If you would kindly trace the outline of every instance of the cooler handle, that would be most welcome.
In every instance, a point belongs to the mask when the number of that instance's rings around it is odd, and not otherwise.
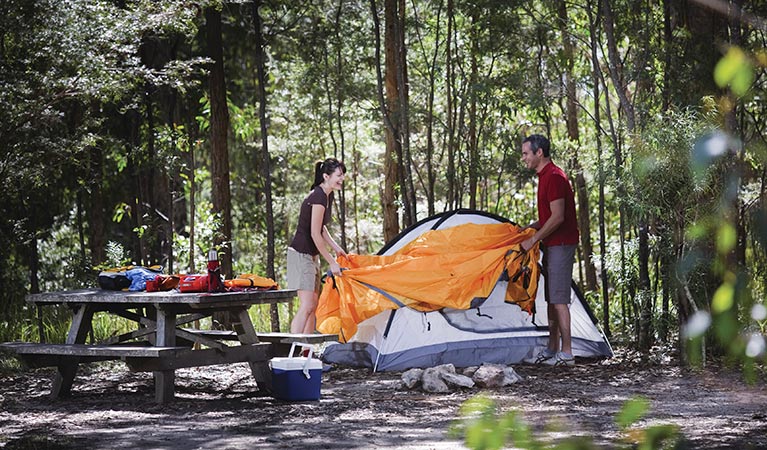
[[[289,353],[289,357],[293,358],[294,349],[298,346],[302,348],[305,348],[309,350],[309,354],[304,365],[302,370],[303,374],[307,379],[311,378],[308,368],[312,357],[313,352],[313,348],[312,344],[297,342],[293,342]]]

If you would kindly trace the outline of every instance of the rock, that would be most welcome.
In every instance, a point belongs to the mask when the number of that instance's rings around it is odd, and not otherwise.
[[[507,367],[503,369],[504,375],[504,379],[501,385],[504,386],[522,381],[522,377],[511,367]]]
[[[447,363],[449,364],[444,364],[437,366],[433,368],[441,372],[456,373],[456,371],[455,366],[451,363]]]
[[[407,389],[412,389],[417,386],[421,381],[422,375],[424,371],[419,368],[413,368],[403,373],[401,378],[404,385]]]
[[[436,393],[446,393],[450,391],[446,383],[442,380],[440,376],[440,372],[433,368],[428,368],[423,371],[422,379],[421,377],[422,388],[425,392]]]
[[[478,366],[471,366],[463,369],[463,375],[467,376],[468,377],[473,377],[474,373],[478,370]]]
[[[475,383],[471,378],[461,374],[446,372],[440,372],[440,376],[445,383],[449,386],[466,388],[470,388],[474,387]]]
[[[506,367],[494,364],[484,364],[479,367],[472,377],[477,386],[486,388],[502,386],[505,377],[504,370]]]

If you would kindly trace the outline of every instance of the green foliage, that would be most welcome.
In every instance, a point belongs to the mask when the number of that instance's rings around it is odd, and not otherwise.
[[[128,153],[126,126],[147,91],[160,87],[185,92],[199,83],[200,70],[205,60],[201,58],[169,58],[161,64],[146,64],[139,51],[147,42],[190,38],[197,30],[197,8],[209,4],[205,0],[192,7],[186,2],[172,0],[113,2],[104,1],[68,2],[11,0],[0,3],[0,77],[3,87],[0,91],[0,189],[4,192],[0,210],[0,248],[7,249],[0,280],[4,288],[2,321],[18,336],[21,332],[15,324],[27,319],[22,308],[24,295],[29,291],[32,277],[39,277],[41,290],[88,286],[94,283],[86,242],[79,241],[78,234],[88,235],[89,230],[83,224],[96,207],[89,209],[91,196],[102,195],[110,202],[110,187],[120,189],[130,184],[121,180],[119,175],[136,161]],[[127,202],[121,198],[105,207]],[[39,268],[30,275],[32,266]]]
[[[624,404],[621,410],[616,417],[616,423],[622,430],[626,430],[630,426],[645,416],[649,408],[649,402],[646,398],[640,397],[635,397]]]
[[[516,411],[510,410],[499,417],[496,403],[485,395],[478,395],[464,402],[459,411],[459,419],[455,420],[449,429],[449,436],[454,439],[463,439],[465,445],[472,450],[493,450],[509,447],[531,450],[592,450],[598,448],[590,438],[574,436],[566,438],[560,441],[552,442],[548,439],[537,437],[535,432],[524,421]],[[649,402],[646,398],[637,397],[626,402],[616,416],[616,423],[622,432],[628,448],[636,448],[644,450],[665,449],[674,448],[681,437],[677,426],[667,424],[653,425],[643,428],[631,428],[645,416],[649,408]],[[570,430],[570,434],[576,434],[578,430]]]
[[[106,259],[100,264],[93,267],[94,270],[102,270],[129,265],[131,261],[125,251],[125,247],[121,244],[119,242],[109,241],[105,247]]]
[[[714,78],[718,86],[723,88],[729,86],[737,96],[742,97],[747,93],[755,79],[754,72],[754,67],[743,50],[734,46],[729,48],[726,54],[720,60],[717,64],[714,71]]]
[[[709,311],[699,311],[686,326],[688,356],[693,363],[700,363],[705,355],[701,352],[707,336],[704,332],[711,333],[711,341],[722,348],[730,361],[738,361],[744,365],[748,377],[754,376],[753,363],[757,360],[767,361],[767,353],[763,328],[760,322],[764,318],[761,312],[764,307],[762,303],[754,303],[754,292],[762,292],[763,284],[754,282],[747,269],[734,263],[733,256],[738,244],[737,218],[733,217],[733,208],[737,201],[740,179],[743,175],[741,166],[733,161],[744,150],[736,139],[722,130],[702,138],[696,146],[696,153],[700,155],[694,161],[699,170],[720,173],[725,188],[715,196],[721,207],[707,211],[693,228],[695,236],[708,235],[714,241],[713,255],[709,255],[711,270],[721,281],[711,297]],[[736,95],[743,96],[754,81],[754,68],[745,53],[740,48],[732,47],[719,63],[715,72],[715,78],[720,86],[729,85]],[[759,204],[757,211],[764,210],[764,205]],[[750,330],[763,330],[758,334]]]
[[[196,205],[195,238],[195,248],[191,250],[193,253],[192,257],[193,267],[187,267],[190,260],[190,241],[188,234],[188,229],[186,234],[174,233],[173,244],[173,248],[174,254],[179,262],[180,272],[185,273],[199,273],[206,267],[208,251],[213,247],[217,231],[220,229],[220,217],[216,214],[212,212],[212,205],[207,201],[198,201]]]

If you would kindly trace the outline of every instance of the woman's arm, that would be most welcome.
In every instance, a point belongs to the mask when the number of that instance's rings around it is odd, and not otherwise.
[[[328,263],[331,271],[335,275],[341,275],[340,266],[330,254],[328,251],[328,242],[324,239],[327,232],[323,224],[323,220],[325,211],[325,207],[319,204],[312,204],[311,223],[311,237],[319,252]],[[340,249],[334,241],[331,245],[335,244],[334,250],[337,251],[336,247]]]
[[[325,241],[329,246],[333,249],[337,256],[340,255],[346,256],[347,254],[345,250],[336,243],[328,231],[326,226],[322,226],[322,235]]]

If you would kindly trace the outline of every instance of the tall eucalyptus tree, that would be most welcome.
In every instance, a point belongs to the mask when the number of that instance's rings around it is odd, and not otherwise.
[[[223,48],[221,24],[221,11],[214,6],[205,9],[206,26],[207,54],[213,60],[208,77],[211,113],[210,122],[210,141],[212,196],[213,210],[220,216],[221,224],[215,239],[211,244],[220,247],[219,254],[221,261],[222,273],[228,278],[232,278],[232,257],[231,250],[232,228],[229,154],[228,143],[228,136],[230,124],[223,56]]]

